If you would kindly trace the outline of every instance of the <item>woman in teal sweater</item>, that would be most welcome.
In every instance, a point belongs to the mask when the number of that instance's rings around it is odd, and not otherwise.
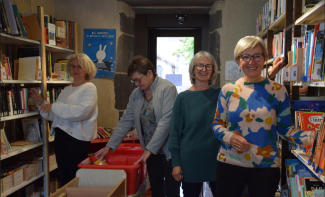
[[[170,133],[169,150],[172,156],[173,176],[176,181],[182,181],[182,188],[185,197],[191,196],[198,197],[201,191],[202,182],[210,182],[212,192],[215,197],[216,187],[216,158],[220,144],[219,140],[213,137],[213,132],[211,126],[214,116],[217,103],[216,101],[220,92],[220,88],[215,89],[209,86],[215,81],[217,74],[217,65],[215,59],[210,53],[201,51],[194,56],[190,64],[189,72],[192,85],[187,91],[183,92],[178,95],[174,104],[171,120]]]

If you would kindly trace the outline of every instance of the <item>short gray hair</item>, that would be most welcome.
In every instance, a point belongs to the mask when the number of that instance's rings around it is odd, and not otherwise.
[[[268,56],[266,47],[264,42],[260,37],[256,36],[247,36],[241,39],[240,39],[236,45],[234,52],[234,57],[237,63],[240,56],[244,51],[248,49],[252,49],[258,46],[260,46],[262,50],[264,56],[264,60],[266,61]]]
[[[197,63],[200,57],[206,57],[212,63],[213,67],[212,73],[209,80],[209,85],[212,85],[216,79],[217,77],[217,72],[218,66],[214,57],[208,52],[204,51],[199,51],[201,52],[196,53],[192,59],[190,64],[189,69],[190,79],[192,84],[195,84],[195,77],[194,72],[195,66]]]
[[[93,62],[89,57],[89,56],[83,53],[76,53],[78,54],[73,54],[68,57],[68,61],[66,64],[66,71],[71,77],[71,72],[70,68],[72,60],[75,58],[77,58],[81,67],[86,71],[86,75],[85,78],[88,82],[89,81],[95,76],[97,72],[97,68]]]

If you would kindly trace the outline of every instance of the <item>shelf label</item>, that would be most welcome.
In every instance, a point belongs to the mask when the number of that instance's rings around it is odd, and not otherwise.
[[[290,70],[291,74],[290,75],[290,80],[293,81],[297,81],[297,77],[298,73],[297,67],[291,67]]]
[[[315,64],[314,67],[313,79],[316,80],[321,80],[321,64]]]
[[[286,81],[288,80],[288,74],[289,76],[288,72],[288,68],[284,68],[283,71],[283,77],[284,75],[283,80]]]

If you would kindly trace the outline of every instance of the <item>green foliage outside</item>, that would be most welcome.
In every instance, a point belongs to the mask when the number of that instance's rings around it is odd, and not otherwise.
[[[182,58],[182,61],[187,65],[189,65],[194,55],[194,37],[186,37],[180,40],[183,43],[179,48],[172,52],[173,57],[174,56],[178,54],[180,54]],[[183,55],[185,56],[182,56]]]

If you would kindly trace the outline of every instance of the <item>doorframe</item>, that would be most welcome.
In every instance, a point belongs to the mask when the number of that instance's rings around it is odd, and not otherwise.
[[[157,70],[157,37],[194,37],[194,55],[202,49],[202,28],[150,28],[149,30],[148,28],[149,34],[148,51],[148,55],[149,59],[152,63],[156,70]]]

